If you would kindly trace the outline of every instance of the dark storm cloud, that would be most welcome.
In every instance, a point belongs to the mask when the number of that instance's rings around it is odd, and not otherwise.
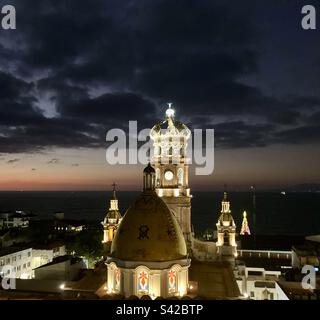
[[[262,7],[250,0],[230,5],[223,1],[179,1],[163,0],[147,1],[59,0],[32,0],[32,7],[28,1],[13,1],[19,13],[16,33],[0,33],[0,152],[6,153],[23,152],[33,152],[56,147],[78,148],[85,147],[95,148],[105,146],[105,131],[114,127],[126,128],[128,120],[139,120],[139,127],[150,126],[162,117],[166,102],[171,101],[177,106],[177,116],[190,123],[192,127],[215,127],[217,146],[228,148],[262,146],[277,143],[303,143],[311,140],[316,141],[318,124],[315,119],[320,111],[320,96],[310,96],[293,87],[291,96],[276,96],[265,92],[259,82],[243,80],[261,72],[261,40],[262,28],[258,23]]]
[[[155,108],[152,102],[151,102],[139,95],[128,93],[113,93],[111,94],[105,94],[93,99],[86,99],[76,103],[68,105],[63,105],[59,110],[62,116],[74,118],[85,119],[89,122],[96,124],[107,125],[122,126],[125,120],[137,120],[137,114],[140,118],[139,120],[145,121],[148,117],[155,113]],[[124,114],[123,110],[126,110]]]
[[[95,129],[83,121],[78,121],[74,119],[60,118],[55,118],[49,119],[39,115],[36,120],[32,118],[32,121],[19,122],[19,124],[15,122],[9,126],[0,126],[0,150],[4,153],[27,152],[38,152],[46,148],[61,147],[71,148],[76,147],[94,147],[101,146],[104,140],[103,134],[99,139],[95,135]]]
[[[226,122],[215,125],[215,144],[219,147],[230,147],[234,148],[249,147],[255,147],[257,146],[262,147],[268,145],[270,142],[271,135],[274,128],[272,125],[249,125],[241,121],[236,121],[232,122]]]
[[[0,94],[0,100],[3,101],[10,101],[15,100],[13,101],[19,100],[27,95],[33,86],[23,81],[18,79],[11,75],[3,72],[0,72],[0,85],[1,89]]]
[[[275,134],[275,137],[276,141],[281,142],[281,144],[284,140],[286,143],[290,143],[297,144],[309,142],[310,143],[319,143],[320,139],[320,127],[319,125],[316,125],[312,126],[303,126],[287,130],[285,130]]]

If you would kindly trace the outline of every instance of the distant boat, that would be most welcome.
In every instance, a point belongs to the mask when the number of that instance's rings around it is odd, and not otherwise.
[[[287,192],[283,191],[282,190],[281,195],[286,195],[286,193]]]

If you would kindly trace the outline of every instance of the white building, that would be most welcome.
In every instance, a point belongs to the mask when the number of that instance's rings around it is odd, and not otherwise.
[[[22,248],[14,248],[11,247],[0,250],[0,274],[2,277],[5,276],[8,278],[12,278],[31,279],[32,277],[32,248],[20,249]]]
[[[52,262],[54,258],[65,255],[66,254],[65,245],[59,244],[50,244],[46,245],[36,245],[32,247],[27,248],[11,247],[4,248],[0,250],[0,275],[13,278],[26,279],[30,279],[34,277],[34,269],[41,266]]]
[[[25,228],[29,226],[29,224],[30,216],[28,215],[22,211],[17,211],[15,212],[10,212],[0,213],[0,229],[19,228]]]
[[[248,297],[253,300],[278,300],[282,297],[279,296],[279,291],[277,287],[277,282],[281,275],[281,271],[268,271],[263,268],[258,268],[242,266],[238,266],[238,271],[236,275],[237,282],[241,293],[243,296]]]
[[[57,257],[66,255],[66,249],[64,244],[53,243],[51,244],[37,245],[33,246],[32,253],[32,269],[34,269],[46,264],[47,264],[53,261],[53,259]]]

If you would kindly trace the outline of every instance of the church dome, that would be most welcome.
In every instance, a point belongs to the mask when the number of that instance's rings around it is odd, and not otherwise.
[[[107,213],[106,217],[105,218],[105,222],[106,222],[110,219],[118,220],[121,219],[121,212],[120,214],[119,210],[109,210]]]
[[[234,220],[231,213],[230,207],[230,203],[227,198],[227,194],[228,193],[224,192],[224,196],[222,202],[222,207],[221,214],[219,218],[218,223],[221,226],[227,227],[230,226],[235,226]]]
[[[169,103],[169,107],[166,111],[166,119],[160,122],[153,126],[152,130],[151,128],[150,136],[152,140],[156,140],[158,139],[172,137],[172,136],[184,138],[184,139],[188,140],[191,134],[190,130],[186,125],[181,122],[174,119],[175,112],[174,111],[171,106],[171,103]]]
[[[228,213],[222,213],[220,216],[219,221],[220,225],[225,226],[233,226],[234,224],[234,220],[231,214],[231,213],[226,212]]]
[[[149,162],[148,165],[144,170],[143,172],[145,173],[149,173],[153,174],[154,173],[155,175],[155,170],[151,165]]]
[[[108,211],[103,222],[104,224],[111,223],[116,223],[120,221],[122,217],[118,206],[118,200],[116,196],[116,188],[115,190],[116,185],[117,184],[113,183],[113,189],[112,196],[110,200],[110,206]]]
[[[126,261],[138,261],[157,262],[184,259],[187,257],[187,250],[185,241],[179,225],[176,219],[168,207],[162,199],[158,197],[154,190],[145,190],[127,211],[119,227],[111,247],[111,257]]]

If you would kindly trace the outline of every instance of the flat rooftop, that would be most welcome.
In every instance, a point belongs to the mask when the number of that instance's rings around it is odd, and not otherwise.
[[[78,257],[74,257],[69,255],[63,255],[65,256],[60,256],[55,258],[50,262],[44,265],[40,266],[37,268],[35,269],[40,269],[45,268],[49,266],[55,265],[61,263],[68,261],[70,261],[71,266],[72,265],[81,261],[82,259]]]
[[[32,248],[36,250],[48,250],[60,247],[66,245],[62,242],[56,241],[55,242],[51,242],[33,243],[31,244]]]
[[[21,251],[29,249],[31,249],[31,247],[30,246],[26,246],[24,247],[8,247],[0,249],[0,257],[1,257],[11,254]]]

